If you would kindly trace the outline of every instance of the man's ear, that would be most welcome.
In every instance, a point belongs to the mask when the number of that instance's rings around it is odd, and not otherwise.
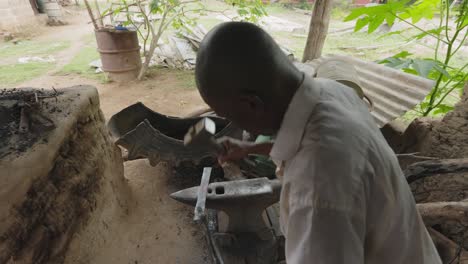
[[[242,95],[240,98],[240,106],[250,112],[255,113],[258,115],[264,114],[265,110],[265,104],[261,98],[255,95]]]

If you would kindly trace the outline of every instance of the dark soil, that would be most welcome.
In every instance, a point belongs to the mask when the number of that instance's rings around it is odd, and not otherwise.
[[[59,110],[55,106],[59,93],[55,91],[48,91],[40,89],[25,88],[19,89],[4,89],[0,91],[0,159],[11,154],[19,154],[25,151],[31,147],[37,142],[41,140],[42,142],[46,141],[45,136],[53,127],[53,123],[47,117],[49,114]],[[26,132],[20,133],[21,112],[23,108],[28,126]]]

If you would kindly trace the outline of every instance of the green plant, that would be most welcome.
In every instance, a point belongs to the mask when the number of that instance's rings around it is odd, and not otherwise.
[[[335,0],[333,3],[333,8],[331,12],[331,14],[332,18],[337,19],[342,19],[348,15],[351,8],[350,9],[351,3],[351,1],[343,0]]]
[[[136,29],[143,42],[143,52],[145,59],[137,79],[142,79],[149,67],[150,62],[158,45],[160,39],[166,30],[170,27],[177,29],[190,25],[194,25],[199,17],[209,12],[220,13],[224,15],[225,11],[209,10],[201,1],[193,0],[119,0],[120,4],[118,8],[110,8],[104,11],[102,16],[106,16],[110,14],[117,14],[124,11],[127,16],[127,21],[126,25],[133,25]],[[237,15],[230,19],[235,20],[248,21],[256,23],[260,17],[266,15],[266,13],[261,0],[226,0],[227,3],[235,7],[237,11]],[[136,16],[130,15],[130,8],[135,6],[138,10]],[[138,26],[136,20],[143,20],[143,26]],[[149,48],[145,49],[148,42]],[[157,20],[151,17],[159,17]]]
[[[390,67],[400,69],[412,74],[416,74],[435,81],[434,87],[425,99],[416,109],[421,115],[426,116],[430,114],[441,114],[452,110],[453,106],[444,103],[447,96],[456,90],[462,90],[464,82],[468,81],[468,62],[460,67],[455,67],[452,62],[454,57],[468,38],[468,0],[463,0],[459,6],[451,8],[449,0],[419,0],[412,4],[408,0],[402,1],[393,0],[381,5],[354,9],[344,21],[356,20],[355,31],[359,31],[367,26],[367,32],[372,33],[385,23],[391,26],[397,21],[404,22],[420,32],[406,40],[419,40],[426,37],[435,39],[433,58],[413,58],[411,53],[403,51],[393,56],[380,61]],[[438,25],[428,30],[420,27],[417,23],[423,19],[433,19],[437,13],[439,18]],[[401,30],[389,34],[402,34]]]
[[[1,86],[3,87],[16,85],[26,81],[31,80],[46,73],[55,67],[53,63],[34,62],[23,64],[0,65],[0,74]]]
[[[287,1],[281,1],[273,3],[270,4],[269,7],[273,7],[289,9],[293,10],[293,9],[312,10],[313,6],[314,5],[306,0],[301,0],[293,2],[291,1],[285,0]]]

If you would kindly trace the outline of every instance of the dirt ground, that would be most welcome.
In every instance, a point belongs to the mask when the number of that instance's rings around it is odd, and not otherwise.
[[[207,250],[205,241],[200,228],[192,222],[192,208],[180,204],[170,199],[169,194],[181,188],[187,187],[195,182],[184,183],[185,179],[175,179],[170,168],[164,163],[152,168],[146,160],[139,160],[125,163],[125,175],[136,202],[128,218],[113,229],[108,231],[116,234],[115,239],[107,241],[98,255],[87,263],[130,263],[134,264],[151,263],[207,263]],[[168,74],[160,75],[156,72],[148,80],[124,84],[110,83],[102,83],[75,75],[64,76],[56,74],[62,66],[67,64],[80,50],[83,45],[82,38],[92,32],[92,28],[82,17],[86,15],[82,13],[72,19],[70,25],[43,30],[38,38],[46,40],[70,40],[72,44],[69,48],[63,51],[56,57],[58,61],[56,69],[38,78],[23,83],[16,87],[60,88],[74,85],[87,84],[97,87],[100,95],[100,103],[106,119],[127,106],[137,102],[141,102],[156,111],[171,115],[184,115],[202,107],[203,103],[196,90],[180,87],[180,83],[175,75]]]

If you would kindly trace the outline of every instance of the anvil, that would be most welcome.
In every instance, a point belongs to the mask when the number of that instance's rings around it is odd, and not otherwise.
[[[281,189],[281,184],[279,180],[270,180],[267,178],[257,178],[252,179],[211,183],[208,186],[208,192],[206,198],[206,208],[209,208],[223,211],[227,214],[229,218],[226,232],[239,233],[249,233],[247,232],[259,233],[267,227],[262,215],[263,211],[271,205],[279,201]],[[171,197],[176,200],[189,205],[195,206],[197,201],[197,197],[199,186],[196,186],[173,193]]]

